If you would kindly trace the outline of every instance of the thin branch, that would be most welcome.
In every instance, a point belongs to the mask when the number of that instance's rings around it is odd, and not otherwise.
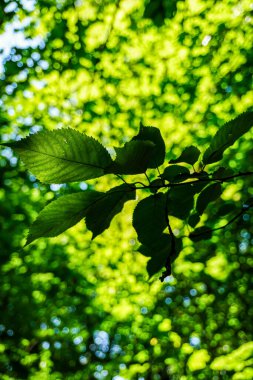
[[[224,225],[213,229],[205,230],[204,232],[196,234],[193,233],[192,235],[193,237],[197,237],[205,234],[208,233],[216,231],[223,229],[224,229],[229,225],[231,224],[237,219],[250,209],[253,205],[253,203],[251,203],[245,207],[229,221]],[[188,237],[190,236],[186,236],[184,237]]]
[[[240,173],[233,175],[225,177],[219,178],[212,178],[208,177],[204,178],[199,178],[196,180],[187,182],[171,183],[166,184],[162,185],[152,185],[152,188],[156,188],[158,189],[162,188],[166,188],[182,186],[193,184],[197,184],[201,182],[205,182],[210,183],[208,182],[218,181],[222,183],[232,179],[240,177],[253,175],[253,172],[246,172],[244,173]],[[144,185],[144,186],[140,188],[135,188],[137,189],[150,188],[150,186]]]
[[[132,187],[133,184],[130,184],[125,181],[125,179],[118,174],[115,175],[127,185],[131,187]]]
[[[139,181],[132,183],[130,183],[126,182],[126,181],[121,175],[117,174],[115,174],[118,178],[124,182],[124,183],[132,188],[134,186],[135,191],[137,189],[149,189],[150,187],[149,185],[145,185],[145,184]],[[136,184],[140,184],[142,186],[140,187],[135,187]]]
[[[212,178],[212,180],[216,180],[221,182],[225,182],[231,179],[240,177],[244,176],[248,176],[253,175],[253,172],[246,172],[244,173],[240,173],[233,175],[221,178]]]

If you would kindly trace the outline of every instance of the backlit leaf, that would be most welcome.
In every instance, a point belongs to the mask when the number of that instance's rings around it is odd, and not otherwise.
[[[19,141],[3,144],[12,148],[20,157],[30,171],[41,181],[47,183],[62,183],[67,182],[80,181],[99,177],[104,175],[104,169],[111,164],[112,160],[106,149],[97,141],[93,138],[79,132],[73,129],[61,129],[53,131],[43,131],[28,137]]]
[[[250,129],[253,125],[253,112],[247,112],[240,115],[234,119],[228,122],[219,129],[213,138],[209,147],[204,153],[203,157],[203,161],[204,165],[214,163],[222,159],[224,151],[229,147],[234,144],[234,142]]]
[[[100,234],[109,227],[112,220],[114,216],[120,212],[123,208],[125,202],[129,200],[135,199],[135,192],[134,187],[132,188],[125,184],[121,185],[113,188],[102,196],[95,202],[92,205],[89,209],[86,216],[86,222],[87,228],[93,232],[93,238]]]
[[[83,218],[84,218],[91,204],[97,201],[104,194],[99,192],[86,190],[87,191],[66,195],[61,197],[47,205],[40,213],[30,229],[26,244],[27,245],[36,239],[42,237],[54,237],[60,234],[77,223]]]

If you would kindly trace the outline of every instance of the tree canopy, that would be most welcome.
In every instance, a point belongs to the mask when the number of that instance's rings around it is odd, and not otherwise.
[[[3,379],[170,379],[251,379],[253,350],[251,290],[252,286],[252,166],[252,4],[247,0],[239,2],[189,1],[67,1],[6,1],[2,8],[1,40],[8,41],[2,45],[1,106],[1,271],[0,372]]]

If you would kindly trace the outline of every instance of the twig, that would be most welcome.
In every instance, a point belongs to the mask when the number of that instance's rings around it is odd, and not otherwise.
[[[192,233],[191,236],[193,237],[197,237],[205,234],[208,233],[223,229],[227,227],[227,226],[231,224],[242,215],[247,211],[253,206],[253,203],[251,203],[245,207],[229,221],[224,225],[213,229],[209,229],[197,234]],[[184,237],[188,237],[190,236],[186,236]]]
[[[244,176],[246,176],[253,175],[253,172],[246,172],[244,173],[240,173],[233,175],[221,178],[212,178],[212,180],[216,180],[222,182],[226,182],[228,180],[239,177]]]
[[[115,175],[127,185],[131,187],[134,185],[132,184],[130,184],[125,181],[125,179],[118,174]]]
[[[240,177],[253,175],[253,172],[246,172],[244,173],[239,173],[231,176],[220,178],[212,178],[208,177],[204,178],[198,178],[198,180],[186,182],[172,183],[170,183],[162,185],[152,185],[152,188],[155,188],[159,189],[164,187],[165,188],[176,187],[180,186],[184,186],[193,184],[197,184],[201,182],[209,182],[218,181],[222,183],[227,181],[231,179]],[[150,186],[144,185],[144,186],[140,188],[135,188],[137,189],[150,188]]]

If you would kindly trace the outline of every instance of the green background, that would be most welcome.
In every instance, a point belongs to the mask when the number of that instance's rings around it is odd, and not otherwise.
[[[149,281],[146,271],[147,258],[137,252],[138,244],[131,222],[132,202],[126,205],[123,213],[114,219],[111,227],[93,241],[83,222],[56,238],[39,240],[23,250],[27,229],[43,206],[60,195],[89,188],[104,191],[118,184],[113,176],[73,185],[42,185],[28,172],[9,148],[2,148],[0,161],[1,259],[0,379],[111,379],[166,380],[217,379],[249,380],[253,378],[252,295],[252,216],[248,212],[227,229],[216,233],[211,240],[194,244],[186,239],[183,251],[174,264],[174,277],[169,277],[163,285],[156,279]],[[177,157],[186,145],[194,144],[205,149],[216,131],[223,123],[252,108],[253,8],[250,0],[234,1],[195,0],[191,1],[97,0],[57,1],[7,1],[1,5],[1,38],[6,38],[6,28],[11,27],[15,30],[12,42],[14,46],[4,58],[1,74],[0,124],[2,141],[15,140],[44,128],[50,130],[65,127],[75,128],[98,139],[109,149],[121,145],[137,134],[140,123],[156,126],[160,129],[166,143],[168,160]],[[253,170],[252,132],[248,132],[224,156],[223,163],[238,172]],[[243,201],[253,194],[253,188],[249,177],[230,183],[221,197],[225,200],[231,199],[240,211]],[[212,206],[206,210],[206,217],[216,221],[216,208]],[[21,33],[27,41],[20,44],[15,39]]]

